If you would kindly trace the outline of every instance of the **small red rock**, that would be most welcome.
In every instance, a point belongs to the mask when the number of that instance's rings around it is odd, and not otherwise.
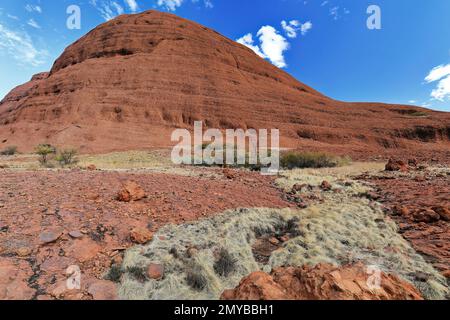
[[[124,183],[121,189],[118,193],[117,198],[117,200],[125,202],[138,201],[142,199],[146,196],[145,191],[136,182],[132,181],[126,181],[128,182]]]
[[[393,210],[394,215],[396,215],[406,217],[410,215],[410,211],[407,207],[403,206],[395,206]]]
[[[440,220],[440,215],[434,211],[430,209],[422,209],[412,214],[413,215],[414,221],[419,222],[428,223],[432,223]]]
[[[407,172],[409,168],[408,167],[407,163],[401,160],[396,160],[391,158],[388,162],[385,167],[385,171],[396,171]]]
[[[280,241],[277,239],[273,237],[269,239],[269,242],[273,245],[278,245]]]
[[[131,231],[130,236],[131,241],[132,241],[139,244],[144,244],[152,240],[153,238],[153,233],[147,229],[139,227],[136,227]]]
[[[149,265],[147,270],[147,274],[150,279],[158,280],[163,278],[164,274],[164,270],[165,270],[164,266],[160,264],[153,263]]]
[[[440,206],[438,207],[434,207],[433,210],[434,211],[438,214],[439,214],[440,218],[445,221],[450,222],[450,208],[442,207],[444,206]]]
[[[332,185],[327,181],[323,181],[320,187],[322,190],[326,191],[330,191],[332,189]]]

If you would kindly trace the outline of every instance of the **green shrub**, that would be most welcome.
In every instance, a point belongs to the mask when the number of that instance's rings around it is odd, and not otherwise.
[[[15,146],[9,146],[7,147],[3,150],[0,152],[0,155],[4,155],[8,156],[15,155],[17,152],[17,147]]]
[[[49,144],[41,144],[36,147],[35,152],[37,154],[41,157],[40,158],[39,160],[42,165],[47,165],[49,160],[50,156],[56,154],[56,148],[52,146]]]
[[[348,157],[342,157],[330,155],[325,153],[315,152],[303,152],[291,151],[281,155],[280,162],[281,167],[286,169],[305,168],[319,168],[334,167],[343,166],[351,163],[351,159]]]
[[[56,159],[60,164],[62,167],[64,166],[76,164],[78,162],[77,155],[77,150],[73,149],[64,149],[66,150],[62,150],[57,156]]]

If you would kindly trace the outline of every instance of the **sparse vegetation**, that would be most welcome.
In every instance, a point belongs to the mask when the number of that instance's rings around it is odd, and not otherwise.
[[[127,273],[128,273],[136,280],[140,282],[144,282],[148,280],[145,268],[137,266],[131,266],[126,269]]]
[[[5,150],[0,151],[0,155],[11,156],[16,154],[17,152],[17,147],[15,146],[9,146],[4,149]]]
[[[337,265],[360,262],[370,265],[375,264],[388,273],[394,273],[414,284],[418,283],[412,275],[417,270],[431,275],[429,280],[422,284],[421,292],[430,298],[443,298],[446,294],[446,283],[444,278],[416,252],[398,232],[398,228],[392,220],[386,218],[381,208],[377,206],[371,206],[367,200],[355,196],[370,188],[352,179],[352,185],[342,186],[346,192],[323,194],[323,201],[319,201],[305,209],[270,209],[258,208],[229,210],[220,215],[187,224],[165,226],[154,236],[164,235],[168,241],[155,241],[144,246],[130,249],[125,253],[123,264],[127,266],[137,266],[146,265],[153,261],[165,261],[166,277],[156,284],[148,283],[144,286],[135,281],[127,281],[130,275],[120,285],[121,298],[146,299],[218,299],[225,289],[236,287],[242,279],[253,271],[268,270],[282,266],[292,266],[315,265],[322,263]],[[326,179],[332,183],[338,184],[329,173],[334,172],[348,172],[348,167],[329,170],[301,170],[287,171],[275,182],[281,187],[291,191],[293,183],[307,183],[317,187]],[[236,261],[235,270],[226,276],[221,276],[217,267],[219,259],[215,248],[224,248]],[[172,247],[185,248],[187,243],[198,250],[193,257],[176,259],[168,254]],[[265,262],[260,262],[254,252],[254,248],[258,243],[271,245],[266,248],[268,255]],[[272,238],[277,239],[281,244],[272,245]],[[281,240],[281,236],[286,236],[287,240]],[[146,253],[152,253],[152,257],[147,257]],[[367,169],[366,165],[357,170]],[[386,250],[387,246],[394,250]]]
[[[287,169],[304,168],[316,168],[337,167],[347,165],[351,163],[351,158],[347,157],[341,157],[318,152],[303,152],[291,151],[281,155],[280,164],[283,168]]]
[[[61,151],[60,151],[56,158],[56,159],[62,167],[76,164],[79,161],[77,157],[77,153],[78,153],[76,149],[65,149]]]
[[[206,288],[207,284],[207,278],[203,275],[200,272],[200,270],[196,270],[194,266],[193,268],[190,268],[187,272],[186,280],[188,285],[195,290],[200,291],[201,291]]]
[[[425,112],[420,110],[412,109],[395,109],[391,111],[393,111],[398,113],[402,115],[414,117],[426,117],[429,115]]]
[[[211,157],[205,155],[201,164],[195,164],[193,158],[191,163],[195,166],[210,167],[218,166],[219,167],[244,168],[248,169],[252,171],[261,171],[265,167],[269,167],[271,163],[263,165],[259,156],[257,155],[256,163],[250,164],[250,152],[247,150],[244,151],[241,159],[241,155],[236,146],[234,146],[233,157],[233,164],[226,164],[227,156],[227,147],[225,143],[222,148],[218,148],[212,152]],[[211,164],[207,162],[213,162],[216,156],[222,154],[223,164]],[[211,144],[210,142],[202,144],[202,151],[205,151]],[[272,152],[269,148],[267,151],[267,157],[271,157]]]
[[[35,153],[40,156],[40,159],[39,160],[41,164],[47,166],[49,163],[50,156],[56,154],[56,148],[52,146],[49,144],[41,144],[37,146],[35,150]]]
[[[300,220],[297,216],[286,221],[283,220],[275,226],[275,236],[280,237],[286,235],[288,235],[292,237],[296,237],[302,234],[299,230],[298,225],[298,224]]]
[[[120,282],[123,272],[123,269],[118,265],[112,265],[108,273],[105,277],[106,280],[109,280],[118,283]]]
[[[221,276],[225,276],[226,277],[235,270],[236,266],[236,259],[231,256],[229,252],[225,249],[221,248],[219,253],[219,257],[217,261],[214,264],[214,269],[217,274]]]
[[[415,117],[424,117],[428,116],[428,114],[424,112],[420,111],[415,111],[417,112],[414,112],[408,115]]]

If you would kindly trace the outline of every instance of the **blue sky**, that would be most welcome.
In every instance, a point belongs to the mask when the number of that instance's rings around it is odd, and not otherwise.
[[[439,110],[450,111],[450,1],[444,0],[203,0],[1,0],[0,5],[0,99],[16,85],[26,82],[33,74],[50,69],[53,62],[68,45],[102,22],[120,13],[130,13],[153,9],[172,12],[210,27],[230,38],[252,46],[260,55],[288,72],[301,81],[334,98],[349,101],[373,101],[420,105]],[[81,30],[70,30],[66,27],[67,7],[74,4],[81,8]],[[369,5],[378,5],[381,10],[381,30],[368,30],[366,23],[369,16],[366,11]]]

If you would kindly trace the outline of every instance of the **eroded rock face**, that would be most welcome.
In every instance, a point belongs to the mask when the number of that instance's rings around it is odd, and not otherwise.
[[[290,268],[277,268],[270,275],[263,272],[256,272],[243,279],[237,288],[225,291],[222,295],[222,300],[422,300],[420,293],[410,284],[393,275],[387,275],[381,272],[381,280],[379,289],[372,288],[366,266],[359,264],[337,267],[325,264],[320,264],[314,267]]]
[[[435,153],[438,158],[447,152],[450,134],[450,115],[411,107],[375,104],[344,103],[327,98],[256,55],[252,50],[198,24],[167,13],[149,11],[135,15],[122,15],[99,26],[68,47],[56,61],[50,73],[35,76],[32,81],[13,90],[0,104],[0,140],[12,145],[17,145],[21,151],[29,151],[44,140],[55,145],[70,145],[84,152],[102,152],[167,146],[172,144],[171,135],[174,128],[191,128],[195,120],[200,120],[210,128],[281,128],[281,144],[290,147],[302,147],[314,150],[320,147],[332,152],[354,153],[364,156],[395,151],[397,147],[414,154],[420,149]],[[410,116],[420,111],[427,115],[422,117]],[[423,142],[431,142],[425,149]]]

